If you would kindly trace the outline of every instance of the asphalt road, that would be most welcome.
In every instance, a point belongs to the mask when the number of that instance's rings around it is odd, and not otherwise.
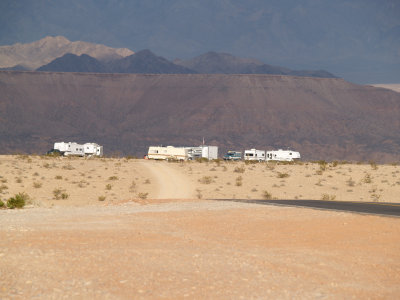
[[[368,214],[373,214],[387,216],[393,216],[400,217],[400,203],[371,202],[360,202],[338,201],[312,200],[252,200],[230,199],[224,199],[220,201],[231,201],[260,204],[265,205],[293,206],[329,210],[352,212]]]

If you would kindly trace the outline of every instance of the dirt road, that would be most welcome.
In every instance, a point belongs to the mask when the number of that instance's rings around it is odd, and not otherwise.
[[[167,163],[163,161],[144,161],[139,164],[148,170],[156,182],[157,187],[157,191],[154,197],[156,199],[189,199],[194,198],[195,194],[194,188],[192,184],[187,177],[185,177],[184,173],[178,171],[174,168],[172,164]]]

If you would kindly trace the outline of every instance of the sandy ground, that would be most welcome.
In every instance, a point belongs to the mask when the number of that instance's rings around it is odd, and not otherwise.
[[[400,93],[400,84],[372,84],[372,86],[384,88],[392,90]]]
[[[322,192],[347,200],[348,194],[359,200],[371,197],[371,185],[382,196],[374,201],[400,202],[395,196],[399,194],[399,167],[395,165],[374,165],[342,164],[325,166],[321,174],[320,164],[286,165],[246,165],[242,163],[173,163],[120,159],[54,159],[20,156],[0,156],[0,186],[3,185],[1,199],[6,199],[18,192],[25,192],[30,195],[32,204],[21,210],[0,210],[0,299],[130,299],[134,298],[179,299],[185,298],[274,299],[333,299],[340,298],[395,299],[400,297],[400,218],[394,218],[300,208],[289,208],[210,200],[206,198],[247,197],[261,198],[264,189],[271,191],[272,196],[290,198],[296,196],[320,198]],[[63,189],[69,196],[65,199],[54,199],[54,189]],[[238,175],[242,177],[242,185],[236,185]],[[348,177],[352,177],[354,184],[347,184]],[[366,173],[371,182],[365,182]],[[290,174],[282,177],[278,174]]]

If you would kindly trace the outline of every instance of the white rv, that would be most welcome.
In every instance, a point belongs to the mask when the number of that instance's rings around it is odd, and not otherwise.
[[[86,143],[82,146],[84,146],[84,151],[85,155],[90,156],[103,156],[103,146],[101,146],[95,143]]]
[[[295,151],[289,150],[284,150],[280,149],[276,151],[267,151],[266,156],[266,160],[269,161],[291,161],[298,160],[301,158],[300,153]]]
[[[217,159],[218,157],[218,147],[216,146],[210,146],[202,145],[198,147],[186,147],[188,151],[188,159],[193,160],[203,158],[205,158],[209,160]]]
[[[97,145],[99,144],[93,143],[79,144],[75,142],[67,142],[69,143],[61,142],[57,142],[53,144],[55,145],[53,150],[57,151],[63,155],[66,156],[72,155],[77,156],[86,156],[84,155],[93,156],[91,155],[98,156],[102,156],[103,154],[103,146]]]
[[[249,150],[245,150],[244,156],[244,160],[255,161],[265,161],[266,159],[266,154],[264,150],[251,149]]]
[[[66,156],[70,155],[83,156],[85,155],[84,150],[84,146],[75,142],[67,142],[69,143],[61,142],[56,142],[54,145],[54,150],[58,150],[62,154]]]
[[[149,159],[162,160],[172,159],[181,160],[187,160],[188,158],[188,148],[182,147],[166,146],[168,147],[156,146],[150,146],[148,152],[147,158]]]

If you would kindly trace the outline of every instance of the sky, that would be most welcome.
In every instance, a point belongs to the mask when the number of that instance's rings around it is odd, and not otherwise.
[[[84,41],[103,44],[113,47],[125,47],[135,51],[149,49],[158,55],[172,60],[176,58],[189,59],[209,51],[224,52],[241,57],[256,58],[267,64],[276,65],[298,70],[302,69],[311,70],[323,69],[349,81],[357,83],[400,83],[400,0],[196,0],[10,0],[1,0],[0,5],[0,45],[7,45],[32,42],[47,36],[64,36],[72,41]]]

